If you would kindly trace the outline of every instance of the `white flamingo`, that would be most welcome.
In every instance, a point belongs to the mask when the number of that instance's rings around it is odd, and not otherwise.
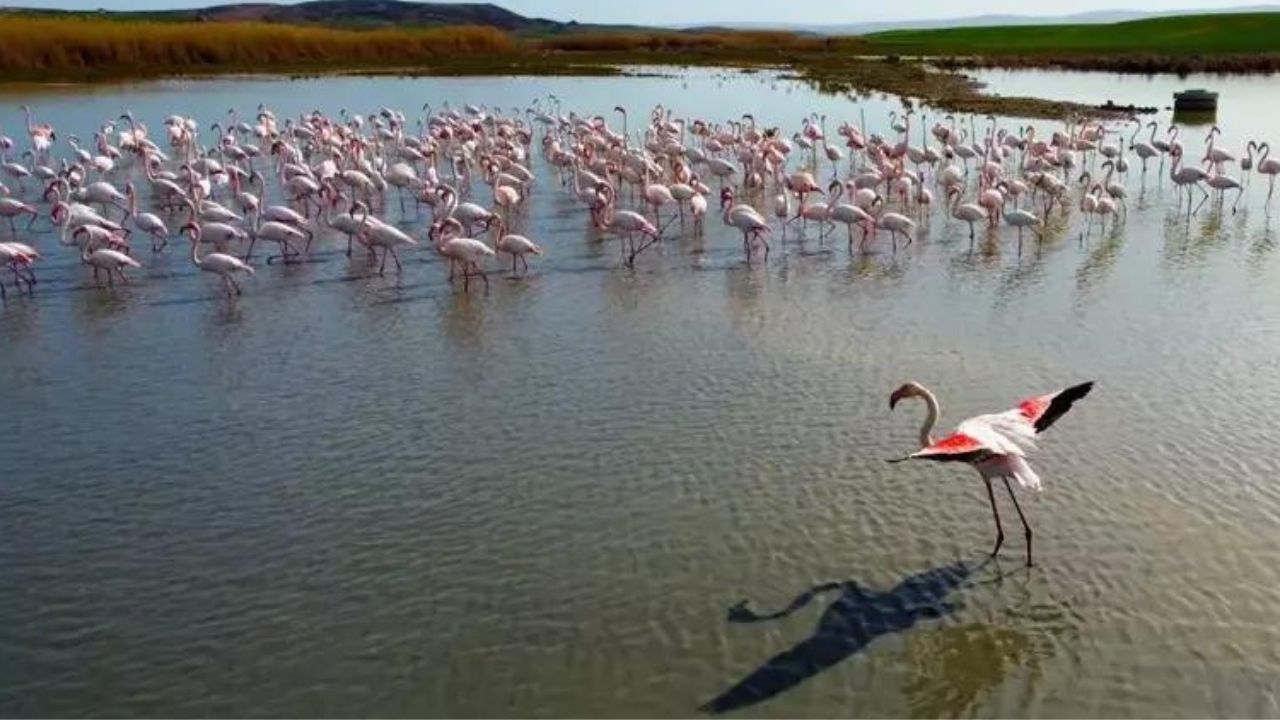
[[[237,273],[253,274],[254,270],[249,264],[238,258],[222,252],[214,252],[201,257],[198,248],[203,230],[201,226],[191,222],[183,226],[180,232],[188,233],[191,245],[191,262],[203,271],[215,273],[221,277],[229,297],[234,289],[236,296],[242,293],[240,286],[232,276]]]

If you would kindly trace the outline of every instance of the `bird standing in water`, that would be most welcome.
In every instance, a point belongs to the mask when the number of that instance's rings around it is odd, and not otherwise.
[[[1032,531],[1009,482],[1012,477],[1024,488],[1040,490],[1042,481],[1025,459],[1028,451],[1034,448],[1036,438],[1053,424],[1092,389],[1093,383],[1088,382],[1053,393],[1027,399],[1008,411],[977,416],[962,422],[952,434],[935,441],[931,434],[940,414],[940,407],[935,395],[917,382],[907,382],[890,395],[890,410],[904,398],[921,398],[927,406],[927,416],[920,430],[921,450],[893,462],[919,459],[941,462],[963,462],[975,467],[985,483],[997,528],[997,539],[991,556],[997,555],[1005,538],[991,482],[997,478],[1002,481],[1024,527],[1027,546],[1026,565],[1032,566]]]

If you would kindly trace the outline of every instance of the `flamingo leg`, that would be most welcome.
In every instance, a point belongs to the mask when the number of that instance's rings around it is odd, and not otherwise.
[[[1024,528],[1027,547],[1027,556],[1026,564],[1029,568],[1034,565],[1032,558],[1032,542],[1033,532],[1022,511],[1013,490],[1009,483],[1008,477],[1001,478],[1013,503]]]

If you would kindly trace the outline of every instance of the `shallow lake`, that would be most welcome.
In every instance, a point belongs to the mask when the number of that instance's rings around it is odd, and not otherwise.
[[[535,145],[537,184],[518,227],[547,249],[522,280],[495,272],[490,290],[449,285],[446,265],[424,247],[404,255],[404,274],[380,277],[327,233],[305,264],[259,267],[235,301],[188,262],[183,241],[154,257],[140,240],[132,286],[101,289],[43,219],[23,238],[44,251],[34,297],[11,297],[0,309],[0,459],[0,715],[689,716],[714,697],[743,716],[1146,716],[1277,715],[1280,662],[1280,444],[1268,423],[1280,404],[1280,258],[1263,177],[1255,176],[1238,213],[1213,201],[1188,220],[1158,162],[1128,173],[1129,215],[1105,231],[1057,211],[1042,243],[1004,228],[976,239],[937,207],[913,244],[893,251],[886,237],[851,257],[841,236],[775,239],[768,262],[746,263],[739,235],[711,216],[701,239],[675,225],[628,269],[547,167]],[[65,134],[84,137],[128,109],[158,132],[167,114],[196,115],[203,126],[265,103],[282,116],[474,103],[519,108],[551,92],[579,114],[629,108],[633,130],[654,105],[722,123],[748,112],[791,133],[811,111],[827,115],[827,132],[865,112],[868,129],[886,133],[896,100],[831,98],[767,73],[688,71],[665,77],[239,80],[155,83],[4,96],[0,130],[24,142],[20,102]],[[1010,507],[1001,562],[985,562],[994,535],[983,485],[968,467],[885,464],[913,448],[923,407],[887,408],[889,392],[911,378],[939,392],[947,424],[1085,379],[1098,386],[1045,437],[1035,461],[1046,490],[1019,495],[1036,529],[1037,568],[1022,568],[1023,541]],[[1222,142],[1235,151],[1274,128],[1276,80],[1159,81],[1152,104],[1185,84],[1220,86]],[[1063,76],[1061,97],[1146,103],[1115,77],[982,73],[999,91],[1022,94]],[[426,218],[390,202],[392,218],[421,238]],[[816,587],[810,602],[783,617],[764,619]],[[1187,130],[1188,156],[1199,157],[1205,128]]]

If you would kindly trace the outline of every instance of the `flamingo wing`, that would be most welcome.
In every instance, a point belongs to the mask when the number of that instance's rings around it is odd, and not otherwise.
[[[1030,424],[1036,434],[1042,433],[1073,407],[1074,403],[1088,395],[1095,383],[1091,381],[1070,387],[1060,391],[1024,400],[1014,410],[1026,423]]]
[[[976,463],[991,456],[994,451],[981,440],[963,431],[957,431],[906,457],[892,462],[900,462],[905,460],[920,459],[942,462],[957,462]]]

